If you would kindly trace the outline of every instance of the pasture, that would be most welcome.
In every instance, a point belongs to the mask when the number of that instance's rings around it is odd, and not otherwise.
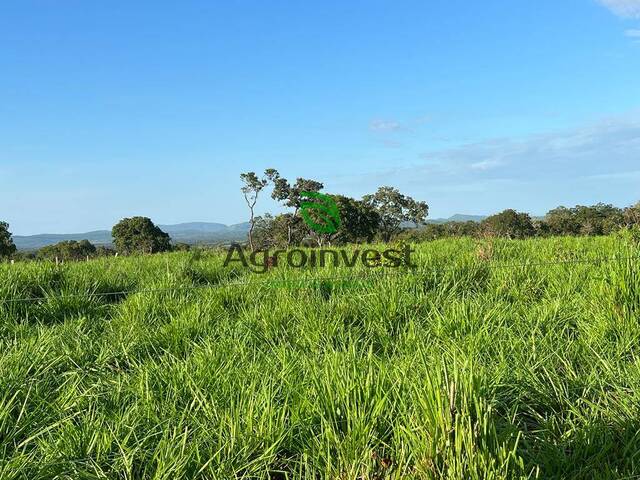
[[[415,245],[417,269],[327,267],[311,269],[274,268],[260,276],[238,266],[223,268],[224,252],[186,252],[63,264],[37,263],[0,264],[0,479],[391,479],[628,478],[640,471],[640,250],[629,238],[613,237],[531,239],[526,241],[450,239]]]

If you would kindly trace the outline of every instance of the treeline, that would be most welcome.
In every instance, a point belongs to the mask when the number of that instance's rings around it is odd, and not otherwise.
[[[449,222],[441,224],[428,224],[418,229],[407,229],[400,234],[398,238],[411,241],[427,241],[441,238],[462,236],[481,237],[501,237],[515,239],[519,239],[531,237],[568,236],[595,236],[608,235],[624,228],[640,228],[640,201],[634,205],[626,208],[618,208],[609,204],[598,203],[592,206],[559,207],[550,211],[542,218],[531,218],[529,214],[509,209],[487,218],[480,222]]]
[[[285,248],[296,245],[312,245],[358,243],[377,241],[386,242],[396,239],[410,241],[427,241],[440,238],[466,236],[477,237],[499,237],[520,239],[537,236],[541,237],[571,235],[607,235],[623,228],[640,225],[640,202],[624,209],[601,203],[591,206],[559,207],[548,212],[544,218],[532,218],[529,214],[508,209],[487,218],[480,222],[467,222],[427,223],[428,205],[403,194],[393,187],[382,186],[374,194],[366,195],[359,200],[340,195],[330,195],[338,207],[341,219],[341,226],[338,232],[330,235],[316,233],[307,226],[300,215],[302,192],[320,192],[325,186],[317,180],[299,178],[294,182],[290,182],[273,169],[267,169],[261,178],[254,172],[241,173],[242,191],[250,212],[249,246],[254,250],[274,247]],[[272,186],[271,198],[279,202],[290,211],[277,215],[254,216],[254,211],[261,191]]]
[[[329,195],[338,208],[340,220],[340,228],[334,233],[320,233],[308,227],[301,216],[301,211],[305,198],[305,193],[318,193],[324,189],[323,183],[312,179],[298,178],[292,182],[281,176],[276,169],[267,169],[261,178],[254,172],[248,172],[240,175],[242,186],[241,190],[249,210],[249,224],[248,243],[251,250],[270,248],[274,247],[283,248],[299,245],[315,245],[357,243],[377,241],[388,242],[404,230],[407,225],[424,225],[428,214],[428,206],[426,202],[415,200],[392,187],[386,186],[380,187],[375,193],[363,196],[360,200],[340,195]],[[278,215],[255,216],[255,209],[260,195],[267,187],[271,187],[271,197],[289,211]],[[315,215],[317,211],[310,211],[307,215]]]

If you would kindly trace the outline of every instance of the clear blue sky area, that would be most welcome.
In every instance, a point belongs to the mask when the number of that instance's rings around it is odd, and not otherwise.
[[[430,204],[432,218],[458,213],[488,214],[510,207],[540,214],[555,206],[606,202],[624,206],[640,199],[640,0],[524,0],[254,1],[110,2],[18,0],[0,2],[0,219],[10,222],[13,234],[64,233],[109,228],[123,216],[144,215],[164,224],[191,221],[242,222],[248,217],[239,189],[240,172],[275,167],[286,177],[304,176],[324,181],[327,192],[359,197],[387,184]],[[263,201],[259,210],[278,211],[273,202]]]

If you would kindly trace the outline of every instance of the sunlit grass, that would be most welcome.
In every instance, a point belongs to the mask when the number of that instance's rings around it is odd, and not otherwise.
[[[640,470],[640,265],[638,248],[612,237],[504,241],[444,240],[416,246],[416,269],[391,270],[337,267],[301,270],[279,266],[260,276],[240,268],[224,269],[222,253],[180,253],[132,258],[112,258],[57,266],[45,263],[0,265],[0,478],[234,479],[515,478],[628,478]],[[611,261],[581,262],[602,257],[619,257]]]

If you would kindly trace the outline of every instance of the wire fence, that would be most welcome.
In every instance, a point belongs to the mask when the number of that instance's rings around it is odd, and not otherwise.
[[[133,289],[105,292],[90,292],[0,299],[0,305],[4,304],[47,301],[55,299],[94,298],[125,297],[132,294],[161,293],[175,291],[194,291],[212,289],[219,289],[248,286],[254,287],[286,285],[301,288],[308,288],[310,284],[318,284],[313,286],[335,282],[363,281],[368,282],[388,277],[419,275],[424,277],[444,273],[461,265],[457,264],[446,268],[410,268],[399,270],[389,270],[347,275],[323,277],[319,276],[303,277],[292,279],[267,278],[263,280],[237,281],[233,277],[223,280],[231,280],[224,283],[208,283],[197,285],[183,285],[163,287]],[[477,264],[490,269],[520,269],[525,268],[585,264],[597,265],[622,261],[640,261],[640,255],[624,256],[615,255],[586,258],[578,258],[540,262],[506,263],[483,261]],[[308,272],[313,270],[304,270]]]

